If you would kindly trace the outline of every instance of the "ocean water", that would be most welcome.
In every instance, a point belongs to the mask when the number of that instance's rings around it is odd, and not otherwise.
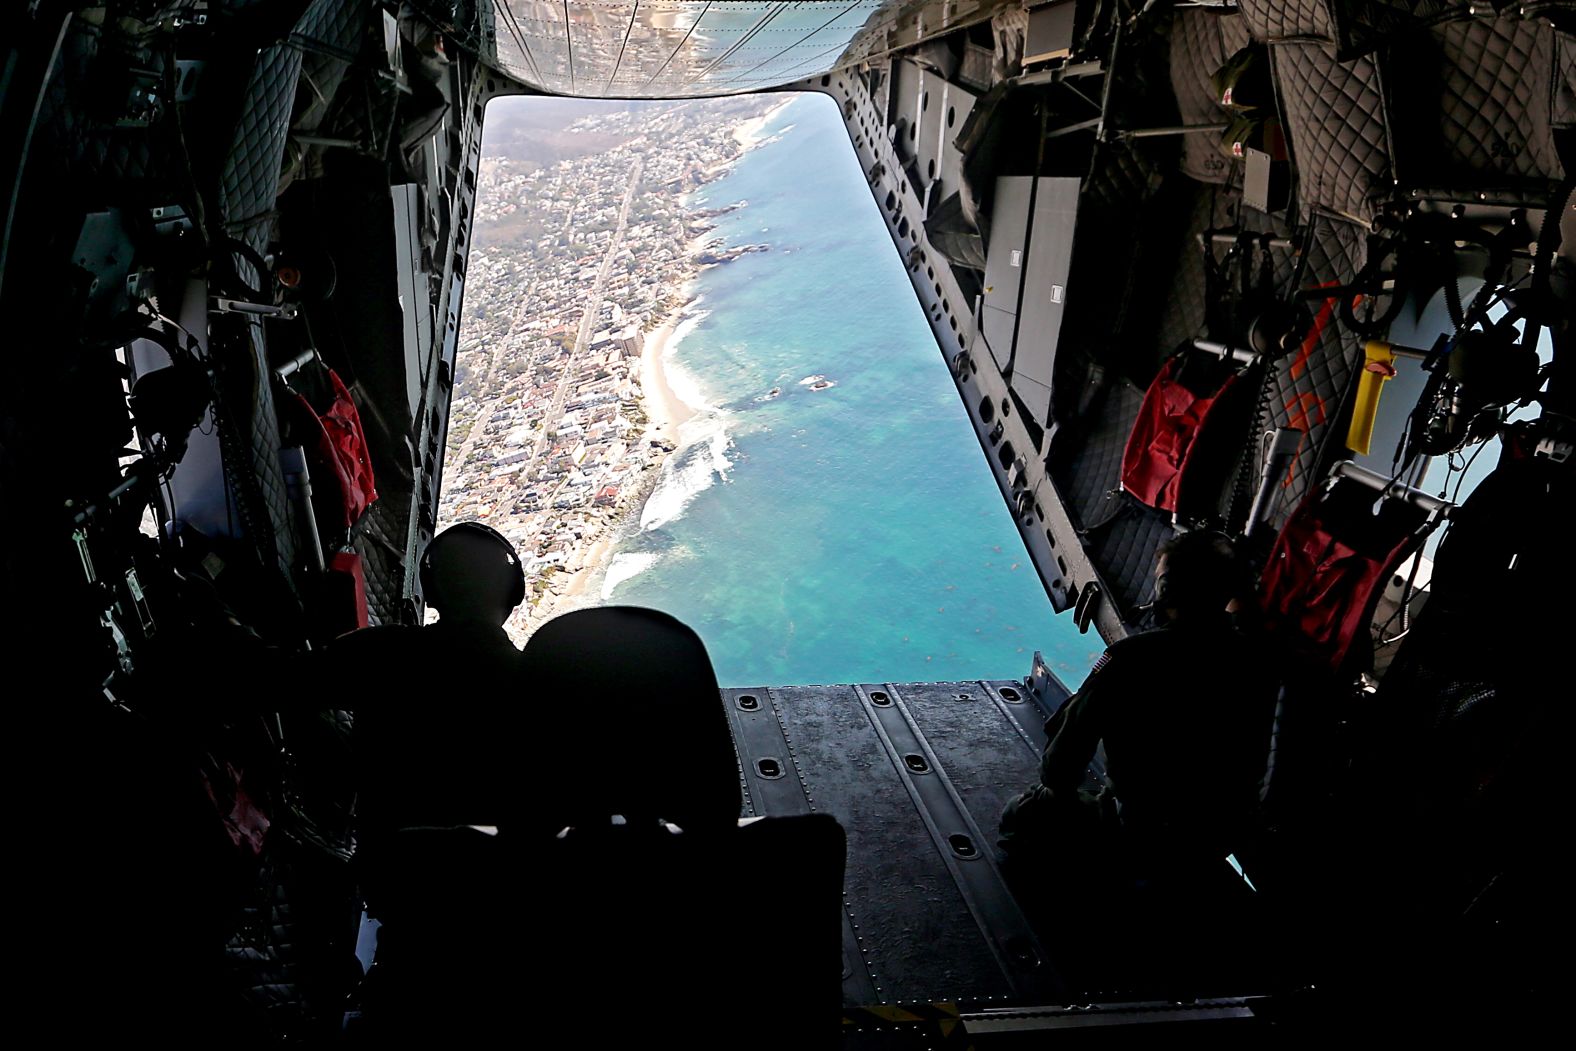
[[[601,585],[601,601],[662,608],[700,632],[724,686],[1022,677],[1037,648],[1068,686],[1077,686],[1102,645],[1053,612],[975,440],[952,382],[851,150],[833,102],[806,94],[779,112],[763,133],[777,138],[747,155],[732,173],[695,194],[697,207],[717,207],[743,199],[748,206],[715,220],[728,245],[768,242],[771,248],[704,271],[666,358],[670,386],[700,411],[680,429],[680,445],[640,515],[619,539]],[[815,376],[836,385],[812,391]]]

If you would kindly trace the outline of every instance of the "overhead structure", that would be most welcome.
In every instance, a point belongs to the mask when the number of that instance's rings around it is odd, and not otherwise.
[[[528,87],[555,95],[621,98],[675,98],[769,90],[879,55],[990,17],[994,9],[1022,6],[1002,0],[903,2],[899,0],[807,0],[800,2],[714,2],[695,0],[494,0],[492,41],[498,66]]]

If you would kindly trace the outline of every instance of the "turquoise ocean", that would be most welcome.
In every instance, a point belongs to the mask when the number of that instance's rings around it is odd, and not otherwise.
[[[619,537],[601,585],[601,602],[646,606],[670,612],[700,632],[724,686],[1015,678],[1028,674],[1036,648],[1068,686],[1077,687],[1102,647],[1097,635],[1080,635],[1068,617],[1055,617],[965,416],[960,400],[829,99],[806,94],[777,113],[762,133],[771,140],[746,155],[731,173],[693,195],[697,209],[748,202],[715,222],[727,245],[767,243],[771,249],[706,269],[664,358],[671,387],[700,411],[680,429],[680,443],[641,514]],[[815,377],[836,385],[812,391]]]

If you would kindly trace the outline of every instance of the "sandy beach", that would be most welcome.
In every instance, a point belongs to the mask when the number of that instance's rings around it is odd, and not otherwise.
[[[553,617],[596,602],[600,596],[594,586],[601,580],[623,521],[637,516],[661,474],[661,461],[656,462],[634,481],[616,511],[607,514],[593,541],[573,566],[554,580],[536,608],[529,612],[516,627],[521,641],[532,629]],[[643,444],[654,440],[677,445],[680,426],[695,415],[695,410],[679,397],[668,382],[663,356],[682,317],[682,308],[669,314],[657,328],[646,334],[640,357],[640,403],[648,421],[639,441]]]
[[[681,311],[675,311],[666,318],[661,325],[646,336],[641,355],[641,375],[642,406],[649,420],[646,437],[650,439],[664,439],[676,442],[678,428],[695,414],[695,410],[676,395],[668,381],[664,358],[667,347],[681,318]]]
[[[754,145],[764,127],[783,109],[795,100],[790,96],[760,117],[741,123],[734,128],[732,133],[737,142],[747,149]]]

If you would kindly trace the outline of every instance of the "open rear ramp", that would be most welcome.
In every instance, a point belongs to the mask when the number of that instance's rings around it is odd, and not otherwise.
[[[746,810],[756,816],[826,812],[840,819],[848,835],[844,930],[844,1000],[847,1007],[905,1003],[1064,1003],[1065,988],[1003,879],[993,855],[997,818],[1004,803],[1034,780],[1043,740],[1044,709],[1018,682],[965,682],[742,688],[722,691],[739,755]],[[1049,707],[1066,698],[1061,690]]]

